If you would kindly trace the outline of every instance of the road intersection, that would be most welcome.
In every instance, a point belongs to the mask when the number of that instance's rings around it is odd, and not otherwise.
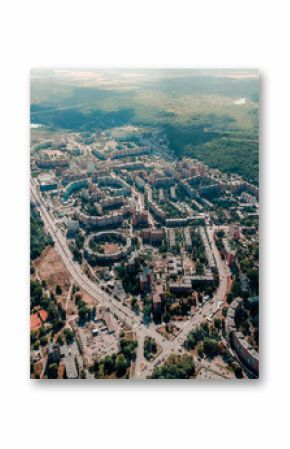
[[[98,285],[88,278],[82,270],[80,265],[74,261],[66,240],[51,214],[47,209],[41,197],[38,193],[36,185],[33,179],[31,181],[31,196],[35,202],[39,205],[38,210],[44,223],[45,227],[50,234],[54,242],[55,249],[62,259],[74,283],[78,285],[100,304],[109,309],[118,319],[121,322],[132,328],[136,335],[138,346],[136,364],[133,377],[137,379],[143,379],[151,375],[155,367],[165,360],[170,354],[183,352],[183,344],[186,339],[189,332],[195,327],[205,322],[209,315],[212,316],[218,311],[225,299],[227,291],[228,278],[230,274],[228,267],[222,259],[218,250],[215,244],[214,237],[215,227],[206,227],[211,248],[217,265],[219,280],[219,285],[215,294],[212,300],[202,305],[195,314],[186,321],[177,337],[172,341],[167,340],[156,331],[153,324],[146,326],[142,323],[142,314],[137,315],[126,306],[112,296],[104,292]],[[161,349],[160,353],[152,362],[144,363],[143,345],[146,337],[154,338]]]

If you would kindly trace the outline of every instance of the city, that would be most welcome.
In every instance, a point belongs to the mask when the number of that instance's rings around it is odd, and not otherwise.
[[[287,204],[289,160],[287,122],[289,6],[287,2],[207,2],[117,1],[51,2],[43,4],[34,0],[27,2],[2,2],[3,33],[2,108],[2,267],[3,343],[2,448],[26,447],[37,441],[42,449],[51,449],[52,443],[73,449],[98,445],[120,449],[148,449],[149,444],[157,448],[174,449],[201,446],[206,449],[240,449],[275,445],[283,449],[289,440],[287,411],[288,383],[287,331],[289,327],[288,272]],[[47,426],[54,430],[46,438]]]
[[[31,149],[31,198],[32,234],[38,239],[32,244],[31,279],[31,378],[104,379],[126,378],[131,379],[213,379],[258,378],[259,372],[258,289],[259,251],[259,194],[257,186],[238,175],[211,168],[199,160],[188,157],[176,158],[170,147],[166,132],[160,127],[127,125],[90,132],[62,132],[55,138],[33,143]]]

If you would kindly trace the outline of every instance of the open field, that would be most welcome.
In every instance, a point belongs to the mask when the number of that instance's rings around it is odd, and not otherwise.
[[[59,285],[64,291],[68,291],[70,284],[70,277],[64,264],[61,258],[55,250],[54,248],[48,247],[42,254],[35,262],[35,266],[38,274],[41,279],[46,281],[48,289],[51,291],[55,290],[56,285]]]

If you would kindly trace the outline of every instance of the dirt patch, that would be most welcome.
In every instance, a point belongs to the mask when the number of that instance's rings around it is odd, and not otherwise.
[[[157,333],[158,332],[167,339],[171,341],[177,336],[180,330],[176,325],[170,324],[166,326],[161,326],[157,329]]]
[[[231,289],[233,284],[233,279],[231,279],[231,276],[228,276],[227,279],[227,291],[228,293]]]
[[[38,274],[41,280],[45,280],[47,284],[48,289],[54,292],[57,284],[61,287],[63,291],[68,291],[70,284],[70,277],[63,262],[61,258],[57,253],[54,248],[50,247],[45,250],[42,254],[35,262],[35,266]]]
[[[125,331],[125,339],[129,341],[135,341],[136,337],[135,332],[131,331],[127,331],[126,333]]]
[[[118,244],[112,243],[107,243],[107,241],[104,245],[104,253],[107,254],[112,254],[118,251],[119,251],[120,247]]]
[[[81,299],[85,302],[87,306],[93,307],[97,305],[97,301],[91,296],[88,293],[81,289],[77,294],[79,294],[83,297]]]
[[[134,377],[136,370],[136,363],[134,362],[132,362],[130,368],[130,372],[129,377],[130,379]]]
[[[55,157],[60,157],[64,155],[64,152],[63,152],[59,150],[54,149],[54,150],[45,149],[38,151],[38,154],[46,155],[50,157],[57,156]]]
[[[197,367],[196,374],[196,378],[199,379],[211,380],[214,379],[234,379],[235,376],[232,370],[228,368],[228,367],[223,361],[220,356],[219,356],[210,361],[207,359],[201,361]]]
[[[35,376],[36,378],[40,378],[42,374],[44,367],[43,363],[41,362],[43,361],[39,361],[34,364],[34,370]]]
[[[196,268],[196,263],[193,261],[187,256],[185,258],[184,256],[183,262],[184,270],[186,274],[190,275],[195,272]]]

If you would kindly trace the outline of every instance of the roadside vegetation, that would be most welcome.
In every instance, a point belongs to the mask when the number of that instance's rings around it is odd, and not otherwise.
[[[138,344],[136,341],[131,341],[121,337],[120,342],[120,350],[117,354],[109,355],[100,360],[97,360],[93,368],[96,378],[102,379],[107,378],[129,378],[129,372],[131,364],[136,358],[136,348]]]
[[[163,366],[155,368],[152,374],[151,379],[185,379],[194,378],[195,372],[195,365],[193,359],[190,355],[185,355],[181,356],[172,354],[166,361]]]
[[[39,214],[35,208],[31,207],[30,210],[30,243],[31,259],[33,260],[40,256],[45,247],[49,245],[53,245],[53,241],[49,234],[45,233],[43,222]]]
[[[152,338],[150,337],[146,337],[144,343],[144,356],[146,360],[151,360],[157,353],[157,345],[156,341]]]

